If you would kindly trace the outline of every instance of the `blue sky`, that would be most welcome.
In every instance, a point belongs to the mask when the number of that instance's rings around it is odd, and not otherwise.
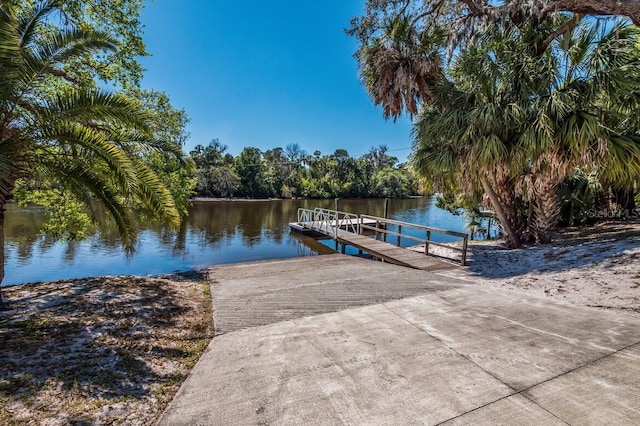
[[[356,42],[345,35],[343,29],[348,26],[350,18],[362,12],[364,0],[295,1],[285,0],[274,2],[239,0],[232,1],[210,0],[157,0],[147,4],[142,16],[145,32],[144,39],[152,56],[141,61],[146,69],[143,87],[167,92],[176,107],[185,109],[191,119],[189,130],[191,137],[185,148],[187,152],[197,144],[208,144],[214,137],[229,146],[229,151],[236,156],[245,146],[254,146],[263,150],[298,142],[309,154],[317,149],[328,155],[338,148],[347,149],[351,155],[360,156],[373,147],[385,143],[393,154],[404,161],[409,154],[411,123],[406,117],[395,122],[383,120],[381,109],[374,107],[358,77],[355,59],[351,55],[356,49]]]

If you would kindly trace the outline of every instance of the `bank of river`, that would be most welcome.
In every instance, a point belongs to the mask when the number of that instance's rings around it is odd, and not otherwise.
[[[39,208],[21,208],[11,204],[7,210],[5,228],[6,275],[2,285],[107,275],[155,275],[202,268],[210,265],[314,255],[314,251],[289,235],[288,223],[296,220],[298,208],[334,207],[334,200],[270,200],[254,202],[238,201],[195,201],[179,232],[174,233],[160,228],[142,227],[134,255],[127,257],[120,246],[116,233],[108,228],[97,231],[83,241],[57,242],[38,234],[39,225],[46,219]],[[436,207],[434,197],[389,200],[389,216],[395,219],[464,232],[465,226],[462,217],[453,215]],[[380,199],[340,200],[340,210],[382,216],[385,202]]]

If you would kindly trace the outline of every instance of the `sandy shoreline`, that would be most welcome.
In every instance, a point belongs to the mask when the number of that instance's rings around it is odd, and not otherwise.
[[[602,223],[590,228],[566,229],[559,233],[552,244],[541,246],[534,246],[516,250],[506,250],[500,242],[470,242],[467,267],[443,273],[475,284],[494,287],[552,299],[559,302],[610,310],[640,316],[640,221],[635,221]]]

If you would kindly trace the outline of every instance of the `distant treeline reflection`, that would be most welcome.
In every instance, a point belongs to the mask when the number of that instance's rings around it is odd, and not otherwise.
[[[156,243],[159,249],[171,252],[173,256],[184,255],[189,241],[193,242],[203,250],[216,250],[237,242],[248,248],[269,242],[280,244],[288,237],[289,231],[287,224],[296,220],[298,208],[334,208],[336,202],[332,199],[321,200],[297,199],[291,200],[228,201],[194,201],[179,230],[176,233],[150,223],[140,223],[141,236],[138,245]],[[5,240],[8,245],[15,249],[15,254],[21,261],[46,252],[60,242],[50,237],[40,234],[40,229],[47,218],[42,207],[21,208],[13,204],[9,204],[6,213]],[[64,254],[65,262],[73,262],[79,245],[89,244],[96,254],[115,254],[123,251],[118,234],[113,226],[105,225],[90,230],[85,241],[64,241]],[[340,210],[356,213],[365,213],[380,216],[384,215],[384,199],[340,199]],[[418,207],[423,207],[427,198],[390,200],[388,213],[391,215]],[[99,214],[104,214],[99,205],[95,207]]]

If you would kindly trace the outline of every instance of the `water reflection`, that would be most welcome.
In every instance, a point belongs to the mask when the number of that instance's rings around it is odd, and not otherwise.
[[[195,202],[180,229],[176,232],[149,225],[142,227],[135,254],[128,257],[124,254],[114,228],[107,226],[94,230],[86,240],[73,242],[59,242],[38,234],[38,230],[45,219],[41,208],[25,208],[9,205],[6,212],[5,233],[5,249],[7,256],[5,284],[9,284],[87,276],[128,274],[151,275],[205,267],[209,265],[312,255],[325,249],[316,245],[310,248],[289,235],[288,223],[296,220],[298,208],[335,208],[335,200],[279,200],[271,201]],[[431,197],[403,200],[389,200],[389,216],[396,219],[460,231],[464,230],[463,219],[436,208]],[[384,212],[384,201],[379,199],[340,200],[340,210],[382,216]]]

